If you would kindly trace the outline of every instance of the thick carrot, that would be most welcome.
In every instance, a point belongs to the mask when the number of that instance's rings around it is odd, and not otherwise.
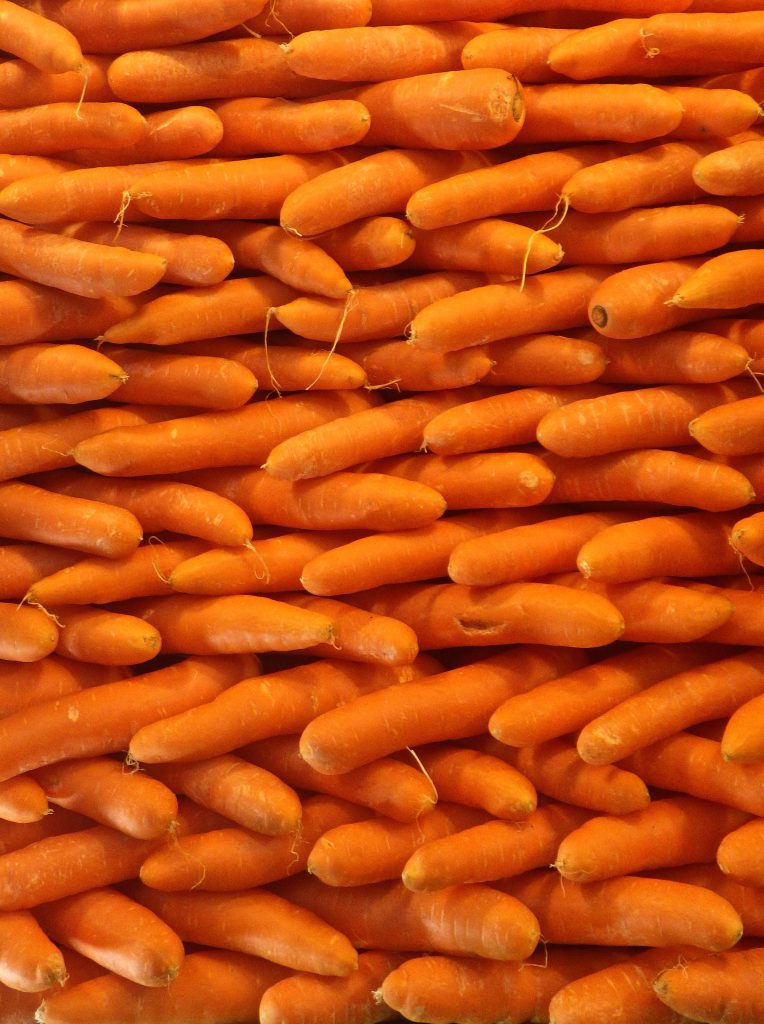
[[[286,99],[247,96],[233,99],[215,101],[211,108],[223,124],[223,136],[211,152],[216,156],[246,156],[269,153],[308,153],[319,152],[359,144],[368,133],[370,120],[369,110],[358,100],[329,98],[306,103]]]
[[[594,339],[542,333],[537,333],[510,339],[494,341],[484,348],[485,355],[493,362],[491,368],[483,379],[483,383],[491,385],[509,385],[542,386],[546,384],[555,385],[572,385],[590,382],[602,378],[607,365],[599,337]]]
[[[412,351],[410,346],[402,339],[354,343],[351,356],[364,368],[369,385],[391,388],[402,391],[417,392],[468,387],[481,381],[491,372],[495,365],[485,348],[472,348],[453,353],[435,353],[423,351]]]
[[[758,854],[759,845],[764,831],[764,819],[756,817],[736,828],[731,830],[719,841],[714,858],[726,878],[744,886],[759,889],[764,883],[764,874]]]
[[[174,792],[146,774],[131,770],[115,758],[92,756],[84,758],[75,758],[36,769],[32,776],[43,789],[48,800],[55,805],[86,815],[94,821],[111,827],[139,839],[148,839],[167,835],[178,814],[178,804]]]
[[[4,0],[0,8],[0,44],[4,50],[24,60],[39,70],[50,73],[83,72],[83,56],[81,47],[75,35],[67,28],[55,21],[21,5]]]
[[[233,891],[264,885],[305,870],[313,847],[324,834],[370,817],[370,812],[365,808],[329,795],[315,794],[303,799],[300,826],[296,832],[278,836],[268,836],[241,827],[227,826],[181,836],[151,853],[141,865],[140,878],[145,885],[163,891],[199,890],[204,891]],[[384,819],[388,828],[411,828]]]
[[[585,325],[589,300],[609,274],[606,265],[567,268],[554,273],[533,275],[522,285],[518,282],[487,284],[436,300],[415,314],[407,333],[411,344],[438,351],[451,351],[504,338],[535,332],[554,332]]]
[[[106,55],[82,55],[81,70],[54,72],[39,69],[24,59],[9,59],[4,61],[0,75],[0,101],[7,107],[27,107],[43,103],[67,101],[78,101],[83,95],[83,87],[89,102],[112,102],[118,99],[107,84],[107,70],[110,60]],[[31,158],[21,157],[25,161]]]
[[[285,897],[318,914],[345,933],[357,948],[386,949],[400,951],[431,951],[481,957],[497,960],[522,960],[534,951],[539,937],[535,916],[517,900],[484,885],[454,887],[443,893],[414,893],[406,889],[400,881],[392,881],[360,886],[333,888],[305,875],[293,877],[277,884],[274,888]]]
[[[5,780],[28,770],[69,758],[104,754],[127,749],[132,736],[141,726],[214,698],[217,693],[253,671],[252,658],[230,656],[213,658],[190,658],[152,672],[88,688],[59,700],[51,699],[9,715],[0,722],[3,767],[0,774]]]
[[[93,433],[72,446],[72,455],[77,463],[97,473],[116,476],[146,476],[223,466],[253,466],[263,462],[272,448],[284,439],[318,424],[374,405],[379,399],[356,389],[326,393],[298,394],[248,404],[233,410],[205,411],[146,424],[146,429],[131,427],[123,430],[118,427],[99,434]]]
[[[689,425],[690,436],[706,449],[719,455],[745,456],[759,454],[762,450],[762,413],[764,405],[759,394],[744,398],[730,404],[729,410],[707,410],[696,417]]]
[[[350,1024],[362,1021],[371,1024],[385,1020],[389,1015],[389,1007],[379,997],[379,988],[388,973],[401,963],[403,955],[394,951],[369,950],[359,954],[357,970],[345,978],[330,978],[298,973],[277,982],[264,993],[259,1009],[261,1024],[317,1024],[329,1020],[343,1021]]]
[[[761,302],[764,295],[759,279],[763,262],[761,250],[754,248],[741,248],[709,258],[683,281],[669,301],[683,309],[707,308],[712,309],[734,309]]]
[[[41,660],[54,652],[58,643],[59,631],[54,622],[37,608],[30,608],[7,602],[0,602],[0,660],[32,663]]]
[[[51,811],[43,789],[34,779],[26,775],[20,775],[0,783],[0,816],[3,820],[22,824],[31,823],[39,820]]]
[[[760,195],[764,188],[764,177],[761,171],[761,155],[764,150],[764,140],[755,139],[737,143],[727,147],[716,148],[705,154],[694,164],[692,171],[693,182],[705,192],[715,195],[748,196]]]
[[[120,102],[90,102],[60,101],[0,111],[0,145],[4,152],[34,155],[54,155],[74,147],[95,146],[110,148],[116,153],[141,139],[148,127],[145,118],[134,106]]]
[[[699,592],[722,597],[733,605],[732,615],[722,624],[707,634],[706,641],[713,643],[724,643],[746,646],[758,646],[761,635],[762,614],[764,613],[764,601],[759,590],[744,589],[732,582],[727,582],[721,587],[698,581],[688,581],[686,585]],[[749,586],[745,577],[741,577],[740,583],[744,588]]]
[[[264,522],[303,530],[348,530],[387,531],[420,527],[436,521],[445,510],[445,503],[441,495],[425,485],[379,473],[354,471],[336,472],[325,478],[295,482],[278,480],[262,469],[236,469],[224,472],[211,470],[193,474],[193,482],[224,494],[241,506],[254,522]]]
[[[323,772],[344,772],[375,759],[402,749],[440,740],[453,740],[472,736],[484,730],[492,711],[513,693],[522,692],[581,665],[583,657],[571,648],[521,647],[473,663],[442,672],[420,681],[415,680],[360,697],[344,706],[318,716],[302,733],[300,749],[305,760]],[[438,716],[433,715],[433,708],[438,708]]]
[[[691,62],[706,55],[710,44],[718,48],[727,60],[756,63],[760,61],[761,51],[757,36],[762,24],[761,11],[729,14],[711,13],[694,14],[656,13],[647,20],[644,29],[649,45],[663,54],[682,58]]]
[[[713,383],[730,379],[741,374],[749,363],[750,355],[744,346],[718,333],[698,327],[685,330],[680,329],[657,333],[641,339],[636,344],[628,340],[607,338],[599,333],[597,342],[607,363],[598,379],[608,382],[649,385],[695,383]]]
[[[674,675],[659,681],[628,698],[588,723],[579,733],[577,744],[580,755],[590,764],[612,763],[652,743],[698,723],[729,715],[744,702],[762,693],[764,683],[761,679],[762,653],[753,648]]]
[[[405,266],[421,269],[462,269],[513,276],[536,273],[554,267],[563,259],[563,248],[554,234],[540,233],[524,224],[496,218],[483,219],[435,229],[412,229],[416,248]]]
[[[187,355],[183,353],[141,350],[128,346],[103,346],[101,352],[121,359],[121,367],[128,376],[120,385],[114,399],[139,404],[148,404],[186,406],[198,409],[229,409],[241,407],[252,397],[258,386],[257,378],[250,369],[235,360],[213,355]]]
[[[45,930],[54,940],[74,949],[119,976],[146,987],[163,987],[176,978],[184,959],[184,946],[176,933],[157,916],[117,889],[107,886],[71,895],[36,908],[35,915]],[[118,920],[119,928],[113,928]]]
[[[524,83],[541,83],[560,80],[561,76],[549,66],[548,60],[551,50],[575,30],[569,28],[517,25],[509,23],[499,26],[475,36],[464,44],[461,53],[462,66],[466,68],[483,67],[496,67],[511,71]]]
[[[497,888],[522,900],[537,915],[546,941],[579,944],[667,947],[682,943],[713,951],[728,949],[736,943],[742,934],[740,917],[729,902],[711,891],[684,883],[631,875],[589,883],[579,883],[561,879],[557,871],[535,870],[496,884]],[[672,907],[671,914],[666,914],[666,907]]]
[[[668,968],[660,973],[654,983],[654,989],[659,999],[676,1013],[704,1020],[714,1024],[723,1020],[735,1024],[754,1018],[764,1011],[761,982],[764,975],[764,951],[756,947],[721,953],[684,964]]]
[[[413,316],[430,304],[478,287],[486,280],[485,275],[473,271],[455,270],[438,270],[419,275],[415,274],[354,288],[344,300],[312,296],[299,296],[276,307],[275,314],[280,324],[301,337],[326,342],[360,342],[402,336]]]
[[[16,661],[0,663],[0,715],[5,716],[44,700],[59,698],[82,690],[91,685],[111,682],[128,676],[128,670],[120,666],[110,668],[71,661],[54,654],[36,662],[26,663]]]
[[[0,394],[4,402],[45,403],[69,405],[107,398],[126,380],[125,369],[103,353],[75,344],[39,342],[0,348]]]
[[[683,114],[679,124],[670,135],[679,139],[703,140],[712,137],[733,137],[754,125],[761,115],[762,109],[755,98],[737,89],[727,88],[704,89],[694,85],[663,85],[662,90],[668,95],[679,100],[683,108]]]
[[[317,771],[303,759],[299,751],[297,735],[286,735],[256,741],[242,748],[242,753],[259,765],[271,771],[296,789],[329,794],[364,806],[379,814],[400,822],[413,823],[436,804],[437,797],[431,783],[419,768],[392,758],[381,757],[340,774],[330,775]]]
[[[578,569],[587,577],[605,582],[620,583],[664,575],[679,576],[713,576],[740,572],[740,558],[729,543],[729,535],[740,513],[713,513],[698,511],[663,514],[610,525],[582,545],[577,556]]]
[[[135,731],[130,742],[130,755],[139,762],[191,761],[219,755],[266,737],[288,734],[301,730],[317,715],[348,702],[366,692],[411,681],[433,671],[431,663],[420,658],[413,666],[364,665],[323,658],[301,665],[241,681],[210,701],[182,714],[165,716],[162,720]]]
[[[653,800],[647,807],[625,815],[592,817],[562,839],[557,851],[554,865],[563,877],[578,882],[591,882],[650,869],[688,863],[703,863],[713,860],[719,843],[727,833],[743,825],[748,818],[745,812],[690,796],[671,796]]]
[[[280,224],[293,235],[314,236],[370,216],[402,212],[411,194],[423,186],[484,164],[486,160],[477,153],[467,151],[459,153],[400,148],[393,148],[371,153],[322,174],[311,181],[294,188],[283,202],[280,213]]]
[[[64,982],[67,972],[62,952],[43,929],[34,915],[28,910],[0,912],[0,980],[4,986],[15,991],[32,993],[42,991]]]
[[[133,897],[157,914],[185,941],[248,953],[296,970],[305,970],[324,975],[344,976],[357,968],[357,953],[342,931],[294,901],[262,888],[253,888],[230,893],[163,893],[135,883],[127,889]]]
[[[705,864],[693,864],[665,869],[659,872],[650,872],[660,877],[698,884],[714,891],[728,900],[735,907],[744,923],[745,935],[752,937],[746,941],[745,945],[756,944],[755,939],[761,935],[762,925],[762,903],[760,890],[754,885],[742,884],[724,873],[714,862]],[[749,828],[748,824],[740,828]]]
[[[162,643],[161,635],[155,627],[134,616],[99,607],[80,605],[55,605],[45,609],[59,626],[59,635],[56,653],[75,660],[104,665],[137,665],[147,662],[159,654]]]
[[[319,236],[314,240],[348,272],[383,269],[398,265],[413,253],[415,244],[410,228],[402,218],[380,215],[359,218]]]

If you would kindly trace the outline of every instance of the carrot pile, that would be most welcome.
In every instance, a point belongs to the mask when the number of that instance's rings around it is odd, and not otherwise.
[[[0,0],[0,629],[0,1024],[368,1024],[399,1019],[437,1024],[764,1023],[764,8],[753,0],[116,0]]]

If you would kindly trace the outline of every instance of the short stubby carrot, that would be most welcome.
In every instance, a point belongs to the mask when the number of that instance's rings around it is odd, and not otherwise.
[[[59,625],[60,629],[56,652],[73,659],[97,664],[118,665],[138,665],[149,661],[161,652],[161,636],[156,628],[137,617],[102,607],[91,607],[84,605],[56,605],[46,610]]]

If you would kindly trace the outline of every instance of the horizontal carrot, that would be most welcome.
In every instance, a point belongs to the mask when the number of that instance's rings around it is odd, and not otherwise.
[[[82,56],[80,70],[68,70],[60,72],[39,69],[22,58],[6,60],[0,73],[0,98],[5,107],[27,107],[43,103],[79,101],[84,89],[89,102],[112,102],[118,99],[108,85],[106,74],[110,58],[104,55],[87,54]]]
[[[683,309],[705,308],[712,309],[737,309],[762,301],[762,290],[758,281],[758,275],[761,262],[761,250],[754,248],[740,248],[708,258],[683,281],[669,301]]]
[[[222,123],[222,137],[211,151],[215,156],[249,156],[254,154],[319,152],[359,144],[369,132],[370,115],[363,103],[353,99],[336,98],[317,99],[308,104],[289,99],[246,96],[215,101],[210,107]]]
[[[464,44],[461,53],[462,66],[466,68],[482,66],[503,68],[512,71],[523,82],[536,84],[560,79],[560,75],[548,65],[550,50],[575,30],[564,28],[518,25],[509,23],[475,36]]]
[[[764,149],[764,140],[753,139],[736,143],[729,146],[716,148],[701,157],[693,166],[692,175],[694,183],[705,192],[713,195],[730,196],[748,196],[761,194],[764,181],[761,172],[761,154]]]
[[[256,16],[247,20],[247,27],[267,35],[274,30],[285,31],[291,35],[319,29],[332,29],[365,26],[371,18],[371,5],[369,0],[345,0],[339,5],[332,0],[317,0],[310,2],[303,0],[273,0]]]
[[[701,413],[691,421],[689,428],[690,436],[708,450],[720,455],[744,456],[759,453],[762,449],[762,431],[761,416],[764,406],[760,394],[749,397],[741,397],[738,401],[731,403],[728,411],[718,408]],[[731,427],[733,417],[735,422],[734,432]]]
[[[755,38],[751,38],[750,31],[755,33],[762,21],[755,11],[741,13],[736,13],[730,18],[728,14],[710,13],[694,14],[688,18],[685,14],[669,13],[656,13],[647,20],[645,27],[651,45],[661,53],[678,56],[691,60],[706,53],[710,39],[723,46],[726,58],[747,62],[747,54],[753,54],[753,62],[757,62],[758,49]]]
[[[158,655],[161,649],[162,639],[158,629],[137,617],[102,607],[93,607],[82,605],[56,605],[45,609],[59,626],[59,634],[56,653],[81,661],[111,665],[138,665],[149,661]]]
[[[3,109],[0,113],[0,145],[4,152],[34,155],[53,155],[78,146],[97,146],[114,149],[115,153],[140,140],[147,130],[146,120],[136,108],[124,102],[93,102],[59,101],[24,107]]]
[[[54,621],[41,610],[7,602],[0,602],[0,660],[30,663],[38,661],[53,653],[58,643],[59,631]]]
[[[25,60],[40,70],[52,73],[64,73],[68,71],[82,72],[83,54],[76,36],[65,26],[33,10],[28,10],[23,6],[5,1],[0,8],[0,37],[3,49]]]
[[[714,859],[724,878],[746,887],[757,889],[762,885],[762,873],[760,861],[756,853],[764,828],[764,823],[761,817],[756,817],[729,831],[719,842],[715,854]]]
[[[0,715],[5,716],[44,700],[62,698],[69,694],[76,693],[94,684],[108,683],[126,677],[128,670],[121,666],[106,667],[77,662],[53,654],[34,662],[4,662],[0,664]]]
[[[706,636],[707,641],[713,643],[727,643],[745,646],[757,646],[760,634],[759,624],[764,604],[759,590],[742,589],[735,584],[727,583],[721,587],[709,583],[696,581],[687,581],[686,585],[699,592],[722,597],[733,605],[733,614]]]
[[[491,368],[483,378],[483,383],[489,385],[535,386],[552,385],[576,385],[604,378],[609,365],[599,338],[593,339],[541,333],[510,339],[494,341],[485,347],[483,354],[493,362]],[[468,348],[463,354],[472,351]]]
[[[678,125],[670,135],[682,139],[705,139],[709,137],[732,137],[754,126],[761,114],[761,107],[755,98],[738,89],[719,87],[711,91],[695,85],[669,84],[660,87],[666,94],[680,101],[684,112]]]
[[[24,774],[6,780],[0,784],[0,819],[7,821],[22,824],[32,823],[38,821],[43,817],[51,812],[44,790],[33,778]]]
[[[339,263],[346,272],[383,269],[401,264],[413,252],[415,245],[411,231],[406,221],[399,217],[380,215],[359,218],[316,237],[315,242]]]
[[[764,956],[760,947],[723,952],[683,965],[670,967],[660,973],[654,983],[654,989],[659,999],[675,1012],[714,1023],[723,1020],[736,1024],[760,1013],[763,1001],[761,995],[761,979],[764,968]]]
[[[377,341],[354,343],[351,356],[364,369],[369,385],[387,387],[402,391],[417,392],[468,387],[481,381],[491,372],[495,365],[485,348],[474,348],[452,353],[436,353],[412,350],[405,340],[399,339],[386,340],[382,339]]]
[[[744,346],[721,335],[698,327],[698,329],[680,329],[657,333],[641,339],[636,344],[630,340],[612,339],[600,334],[597,341],[608,363],[599,377],[602,381],[628,384],[713,383],[729,379],[743,373],[750,358]]]
[[[70,405],[103,399],[112,395],[126,379],[127,374],[123,367],[105,354],[80,345],[61,342],[42,342],[17,345],[0,348],[0,393],[5,402],[44,403]]]
[[[412,229],[415,243],[414,253],[406,260],[406,266],[422,269],[464,269],[510,276],[536,273],[556,266],[564,257],[565,246],[560,244],[554,232],[546,233],[535,232],[534,227],[513,221],[496,218],[485,218],[480,220],[434,229]]]
[[[746,700],[730,714],[725,726],[721,741],[723,755],[728,762],[747,763],[759,761],[762,753],[762,738],[759,720],[759,716],[764,700],[759,699],[761,695],[757,694]]]

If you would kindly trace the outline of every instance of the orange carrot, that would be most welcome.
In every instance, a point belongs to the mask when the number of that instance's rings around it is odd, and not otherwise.
[[[20,775],[0,783],[0,819],[21,824],[36,822],[51,811],[43,789],[34,779],[26,775]]]
[[[54,155],[74,147],[97,146],[112,149],[115,153],[140,140],[147,130],[146,120],[136,108],[121,102],[90,102],[60,101],[0,111],[0,145],[4,152],[34,155]]]
[[[561,246],[554,232],[547,234],[539,233],[525,224],[497,218],[484,218],[479,220],[435,229],[412,228],[415,245],[414,253],[406,260],[406,266],[421,269],[461,269],[512,276],[537,273],[555,266],[562,260],[565,245]]]
[[[50,655],[55,649],[58,642],[58,629],[48,616],[39,610],[1,601],[0,606],[0,661],[36,662]]]
[[[322,772],[344,772],[375,759],[402,749],[440,740],[454,740],[474,735],[484,730],[491,712],[513,693],[523,691],[580,666],[583,659],[579,653],[569,648],[553,649],[520,646],[468,665],[442,672],[419,681],[414,680],[367,695],[320,715],[303,729],[300,745],[302,758]],[[434,706],[440,710],[437,717],[431,713]]]
[[[484,885],[454,887],[443,893],[413,893],[396,881],[349,887],[333,888],[303,874],[278,883],[275,888],[285,897],[313,911],[344,932],[357,948],[432,951],[482,957],[497,960],[522,960],[533,952],[539,937],[534,915],[517,900]]]
[[[475,36],[465,43],[461,52],[462,66],[466,68],[483,67],[498,67],[513,72],[522,82],[535,84],[559,80],[561,76],[549,66],[548,59],[551,50],[575,30],[571,29],[517,25],[509,23]]]
[[[398,265],[414,252],[415,242],[406,221],[398,217],[380,215],[359,218],[319,236],[314,240],[348,272],[382,269]]]
[[[166,715],[162,720],[135,731],[130,742],[130,754],[136,761],[152,763],[170,761],[193,761],[223,754],[260,739],[299,731],[318,715],[373,690],[409,682],[433,670],[429,662],[420,658],[413,666],[364,665],[323,658],[306,664],[267,674],[258,678],[244,679],[210,701],[178,715]]]
[[[729,411],[720,409],[706,410],[690,422],[689,429],[692,438],[700,443],[705,449],[720,455],[746,456],[760,453],[762,449],[762,432],[761,415],[764,404],[759,394],[730,403]],[[732,425],[733,418],[735,425],[733,430]]]
[[[50,73],[63,73],[71,71],[83,74],[83,53],[77,38],[72,32],[61,24],[32,10],[27,10],[21,5],[4,0],[0,8],[0,44],[4,50],[21,58],[39,70]]]
[[[267,35],[275,32],[285,32],[292,35],[314,30],[347,28],[366,25],[371,17],[371,0],[306,0],[269,0],[260,14],[247,20],[246,27]]]
[[[120,386],[115,398],[129,403],[187,406],[199,409],[228,409],[241,407],[251,398],[259,383],[252,371],[233,359],[222,358],[217,355],[187,355],[183,353],[141,350],[128,346],[103,346],[100,351],[118,358],[127,378]]]
[[[0,663],[0,714],[4,716],[45,700],[60,698],[80,691],[94,684],[108,683],[126,677],[129,673],[124,667],[118,666],[109,668],[71,661],[54,654],[36,662],[26,663],[16,661]]]
[[[110,60],[108,56],[88,54],[82,56],[80,70],[57,72],[41,70],[23,59],[11,59],[4,61],[0,75],[0,101],[7,107],[27,107],[44,103],[68,101],[79,101],[83,94],[83,87],[89,102],[112,102],[118,99],[109,86],[107,80],[107,70]]]
[[[725,878],[747,887],[759,889],[764,883],[760,860],[757,852],[764,828],[764,820],[760,817],[756,817],[729,832],[719,841],[714,858]]]
[[[764,179],[761,172],[761,155],[764,150],[764,140],[754,139],[737,143],[726,147],[716,148],[705,154],[694,164],[692,171],[693,182],[706,193],[725,196],[739,196],[760,195],[764,186]]]
[[[753,248],[742,248],[708,258],[683,281],[669,301],[682,309],[713,308],[727,309],[738,308],[761,302],[764,296],[759,280],[762,264],[761,250]]]
[[[654,983],[654,989],[660,1000],[678,1014],[705,1020],[714,1024],[723,1020],[735,1024],[754,1018],[764,1010],[761,981],[764,970],[764,954],[760,947],[730,951],[699,959],[688,964],[669,967],[660,973]]]
[[[756,63],[760,57],[755,35],[762,23],[761,12],[751,11],[744,13],[727,14],[715,13],[692,14],[689,18],[685,14],[667,13],[657,13],[648,19],[644,28],[649,45],[665,55],[679,56],[690,61],[705,56],[711,43],[729,60],[748,62],[748,54],[752,55],[752,63]]]
[[[51,403],[69,405],[106,398],[113,394],[126,379],[126,370],[103,353],[75,344],[40,342],[0,348],[0,393],[4,402]]]
[[[214,156],[245,156],[269,153],[307,153],[320,152],[357,144],[363,140],[369,129],[370,115],[363,103],[353,99],[332,98],[306,103],[286,99],[245,96],[239,98],[215,101],[211,108],[223,124],[222,138],[211,150]]]
[[[737,89],[720,87],[710,90],[694,85],[661,85],[667,95],[679,100],[683,108],[682,118],[670,136],[681,139],[706,139],[710,137],[733,137],[753,126],[761,115],[762,109],[756,99]]]
[[[722,597],[733,605],[733,613],[725,622],[707,634],[706,639],[713,643],[726,643],[747,646],[755,646],[759,644],[761,616],[764,611],[764,604],[759,590],[741,589],[733,583],[726,582],[721,587],[698,581],[688,581],[687,585],[699,592]],[[747,587],[746,577],[742,577],[740,582]]]
[[[641,339],[635,344],[628,340],[607,338],[598,334],[597,343],[608,363],[598,378],[605,382],[650,385],[679,383],[713,383],[730,379],[742,373],[751,359],[744,346],[718,333],[699,328],[661,332]]]
[[[80,815],[61,809],[55,809],[54,813],[50,813],[33,822],[15,823],[0,819],[0,855],[21,849],[42,839],[67,833],[72,833],[92,826],[92,820]]]
[[[693,864],[665,869],[659,872],[651,872],[659,877],[696,884],[712,890],[727,899],[739,913],[743,922],[746,935],[752,938],[740,944],[755,944],[755,937],[760,936],[762,928],[762,907],[761,894],[755,885],[742,884],[724,873],[714,862],[705,864]],[[753,821],[741,827],[747,829],[753,825]]]
[[[155,627],[139,618],[101,607],[92,607],[81,605],[56,605],[45,609],[59,627],[59,635],[56,653],[76,660],[105,665],[138,665],[150,660],[159,654],[162,642],[161,635]]]
[[[7,911],[0,914],[0,979],[4,986],[18,992],[38,992],[64,983],[67,973],[62,952],[42,928],[34,915],[26,910]]]
[[[495,365],[485,348],[473,348],[451,353],[435,353],[423,351],[412,351],[410,346],[402,339],[354,343],[351,356],[364,368],[369,385],[391,388],[401,391],[419,392],[468,387],[481,381],[491,372]]]
[[[756,694],[745,701],[729,715],[722,737],[722,753],[726,760],[741,763],[758,761],[762,754],[762,741],[759,716],[764,700],[759,699],[760,695]]]
[[[491,368],[483,378],[483,383],[489,385],[535,386],[552,385],[573,385],[603,379],[608,365],[599,337],[593,339],[541,333],[510,339],[494,341],[485,347],[484,353],[492,362]],[[465,355],[472,350],[466,349]]]
[[[67,160],[56,157],[20,154],[1,154],[0,159],[0,183],[3,187],[19,179],[46,173],[53,173],[68,170],[75,169],[77,165]],[[76,75],[78,86],[76,96],[80,95],[82,88],[82,79]],[[2,64],[3,69],[7,69],[18,62],[7,61]],[[24,64],[25,69],[34,70],[25,62],[19,62]],[[8,98],[4,97],[4,102],[9,105]]]

